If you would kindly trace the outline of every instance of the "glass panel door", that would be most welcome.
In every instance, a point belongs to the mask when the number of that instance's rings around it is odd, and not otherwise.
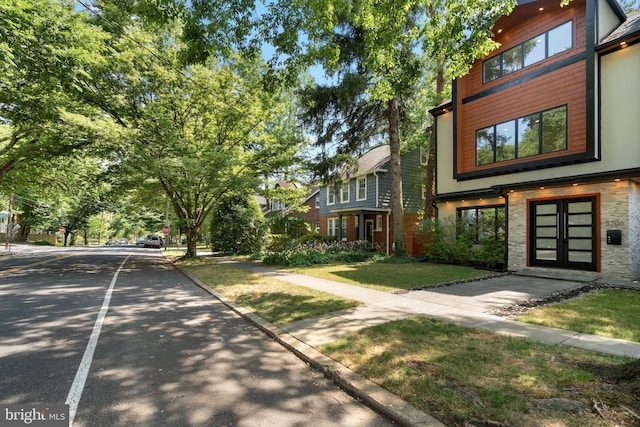
[[[539,261],[554,263],[559,260],[558,251],[558,244],[559,228],[558,219],[559,215],[557,203],[547,203],[545,204],[536,204],[535,209],[535,259]]]
[[[590,270],[596,270],[596,228],[595,197],[586,198],[531,202],[530,209],[531,214],[530,243],[530,265],[541,266]]]
[[[588,265],[595,267],[595,222],[594,203],[590,200],[576,201],[571,199],[566,201],[565,212],[566,230],[565,234],[566,248],[566,264],[570,267],[581,268],[581,266]]]

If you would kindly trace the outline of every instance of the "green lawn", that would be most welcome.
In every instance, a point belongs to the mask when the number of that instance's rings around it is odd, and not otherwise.
[[[619,384],[598,375],[606,367],[616,367],[631,359],[610,356],[566,346],[542,344],[461,327],[428,318],[411,318],[379,325],[342,338],[332,343],[321,346],[320,351],[387,389],[448,425],[505,426],[531,427],[548,426],[561,426],[565,427],[633,425],[637,420],[620,408],[638,408],[637,395]],[[541,408],[535,399],[559,398],[580,402],[584,409],[583,413],[563,412]],[[601,399],[606,399],[602,415],[591,409]]]
[[[295,272],[329,280],[337,281],[384,291],[392,291],[411,288],[419,286],[431,285],[458,280],[469,279],[488,275],[492,272],[472,268],[450,265],[434,264],[425,262],[407,263],[401,264],[374,262],[362,262],[364,263],[319,265],[293,269]]]
[[[179,261],[180,266],[186,271],[229,299],[233,300],[238,304],[254,312],[259,316],[268,321],[275,324],[282,324],[361,305],[360,302],[343,298],[330,294],[295,285],[272,278],[245,271],[232,265],[218,264],[213,260],[197,260]]]
[[[530,427],[545,426],[580,427],[587,425],[595,427],[635,425],[640,408],[637,379],[626,381],[611,381],[607,373],[632,359],[604,355],[561,345],[547,345],[461,327],[431,319],[418,317],[388,323],[363,330],[321,347],[321,351],[449,425],[478,425]],[[255,274],[227,264],[217,264],[215,259],[179,260],[180,266],[222,294],[273,323],[284,323],[354,306],[359,303]],[[607,291],[532,311],[528,315],[555,322],[553,326],[575,330],[594,328],[592,333],[625,329],[622,335],[640,330],[636,307],[640,306],[639,292]],[[363,263],[351,265],[335,265],[296,269],[297,272],[384,290],[394,290],[479,276],[488,272],[473,269],[421,263],[409,264]],[[557,398],[583,407],[578,412],[551,410],[542,404]],[[557,315],[543,310],[560,308]],[[580,325],[566,321],[580,319]],[[616,325],[607,328],[595,324]]]
[[[570,300],[541,307],[530,311],[515,319],[524,322],[580,332],[640,342],[640,291],[611,289],[592,293]]]

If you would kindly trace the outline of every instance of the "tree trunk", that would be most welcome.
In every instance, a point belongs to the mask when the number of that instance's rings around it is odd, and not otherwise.
[[[394,255],[399,257],[407,255],[407,248],[404,216],[402,181],[399,132],[400,118],[398,100],[395,98],[388,101],[389,141],[390,149],[392,184],[392,204],[393,226]]]
[[[436,181],[436,161],[435,126],[432,126],[429,136],[429,142],[427,162],[426,173],[426,190],[424,212],[424,219],[435,219],[436,215],[435,204],[436,189],[435,185]],[[438,67],[436,79],[436,101],[439,105],[444,100],[442,99],[445,85],[444,74],[444,67],[441,63]]]
[[[188,258],[195,258],[197,255],[197,245],[198,227],[186,227],[185,229],[186,241],[187,245],[186,256]]]

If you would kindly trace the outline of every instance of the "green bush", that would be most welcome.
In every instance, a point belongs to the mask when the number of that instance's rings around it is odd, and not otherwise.
[[[223,199],[212,212],[211,231],[211,251],[232,254],[247,254],[261,251],[266,242],[267,228],[266,222],[258,204],[253,198],[242,196],[230,196]]]
[[[480,248],[476,252],[476,260],[484,264],[488,267],[493,268],[500,264],[505,262],[505,249],[504,242],[496,240],[493,236],[483,238],[480,242]]]
[[[54,246],[54,244],[46,240],[38,240],[33,242],[34,245],[53,246]]]
[[[418,229],[418,237],[425,248],[425,255],[429,261],[436,263],[456,264],[461,265],[481,264],[492,269],[505,261],[504,242],[497,240],[493,235],[482,238],[479,243],[475,241],[478,231],[473,227],[450,218],[442,220],[426,220],[421,223]]]
[[[302,242],[298,241],[285,245],[279,249],[274,249],[272,246],[269,251],[262,256],[262,260],[265,264],[280,265],[294,267],[301,267],[334,262],[350,263],[366,261],[378,256],[371,243],[365,241],[347,242],[339,242],[334,239],[330,241],[322,241],[326,239],[319,239],[315,236]]]

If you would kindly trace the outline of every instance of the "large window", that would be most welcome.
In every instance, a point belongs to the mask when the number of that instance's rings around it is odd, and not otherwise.
[[[541,61],[547,58],[573,48],[573,31],[572,20],[565,23],[546,32],[513,47],[495,56],[488,59],[483,62],[483,83],[486,83]]]
[[[563,150],[567,149],[567,105],[558,107],[480,129],[476,131],[476,165],[483,165],[541,154]]]
[[[477,243],[486,238],[493,238],[499,241],[505,241],[505,235],[506,224],[505,215],[505,207],[501,205],[497,206],[460,208],[456,211],[458,212],[459,226],[458,233],[465,231],[472,233],[473,240]]]

